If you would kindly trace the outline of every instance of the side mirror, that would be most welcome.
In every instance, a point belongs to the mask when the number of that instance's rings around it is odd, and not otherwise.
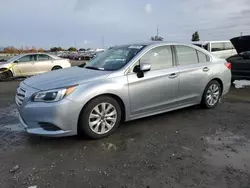
[[[144,77],[144,72],[146,72],[150,70],[151,70],[151,65],[146,63],[140,63],[140,65],[136,65],[134,68],[133,72],[137,73],[137,77],[140,78]]]
[[[143,72],[150,71],[151,69],[151,64],[145,63],[141,63],[140,66],[140,70]]]
[[[12,63],[19,63],[19,60],[16,60]]]

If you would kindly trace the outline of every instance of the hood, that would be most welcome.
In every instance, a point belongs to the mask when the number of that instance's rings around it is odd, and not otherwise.
[[[8,61],[2,62],[0,60],[0,68],[8,68],[10,65],[10,63],[6,62]]]
[[[238,54],[242,53],[243,52],[250,51],[250,35],[246,36],[242,36],[233,38],[230,40],[233,45],[235,48]]]
[[[31,77],[24,80],[24,83],[29,86],[39,90],[48,90],[62,87],[75,85],[107,77],[111,72],[107,71],[92,70],[78,67],[79,66],[74,66],[76,67],[67,68],[54,71],[52,71],[34,76]]]

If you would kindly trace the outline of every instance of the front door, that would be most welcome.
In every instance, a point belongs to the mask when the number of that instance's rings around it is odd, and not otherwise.
[[[212,69],[212,64],[210,60],[209,56],[202,52],[191,47],[182,45],[176,45],[175,47],[177,63],[178,65],[180,81],[179,88],[178,98],[180,105],[185,105],[198,102],[201,100],[201,97],[205,88],[213,74]]]
[[[36,60],[36,55],[25,55],[18,59],[13,68],[14,70],[15,75],[18,76],[31,76],[35,74],[36,70],[34,64]]]
[[[174,105],[176,101],[176,97],[178,93],[178,88],[179,82],[178,71],[177,67],[174,66],[173,61],[172,51],[170,46],[160,46],[152,49],[145,54],[140,59],[135,65],[138,65],[142,63],[146,63],[151,64],[151,70],[144,73],[144,77],[138,78],[137,74],[133,72],[133,66],[127,76],[129,87],[130,104],[131,108],[131,114],[132,118],[136,116],[141,116],[158,112]]]

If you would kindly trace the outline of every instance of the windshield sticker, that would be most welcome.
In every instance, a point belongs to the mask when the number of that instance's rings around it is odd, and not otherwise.
[[[127,48],[140,49],[144,46],[132,46],[134,45],[130,46]]]

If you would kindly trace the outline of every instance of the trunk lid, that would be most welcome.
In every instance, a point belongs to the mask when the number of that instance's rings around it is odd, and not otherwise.
[[[230,39],[231,42],[235,48],[238,54],[241,54],[239,53],[250,51],[250,35],[246,36],[243,36],[237,37]]]

